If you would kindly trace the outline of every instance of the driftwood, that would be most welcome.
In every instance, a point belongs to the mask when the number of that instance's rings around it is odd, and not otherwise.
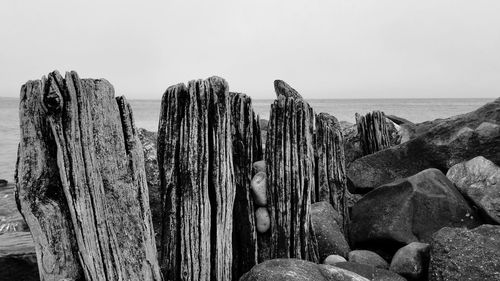
[[[342,227],[345,232],[347,225],[349,218],[347,202],[347,182],[344,149],[344,141],[339,122],[335,117],[325,113],[321,113],[316,116],[315,150],[316,188],[312,197],[314,202],[324,201],[329,202],[340,215],[342,222]]]
[[[115,98],[112,85],[105,80],[80,79],[75,72],[67,73],[64,79],[57,71],[40,80],[30,81],[22,86],[20,102],[21,138],[18,154],[18,162],[16,174],[18,207],[28,223],[34,239],[41,280],[60,280],[65,278],[73,280],[161,280],[155,247],[141,145],[137,137],[130,107],[124,98]]]
[[[164,275],[167,280],[232,280],[232,249],[233,208],[235,192],[230,122],[230,102],[227,83],[222,78],[212,77],[206,80],[189,81],[188,86],[181,84],[169,87],[163,97],[160,118],[158,142],[158,158],[164,214],[160,253],[160,261]]]
[[[235,93],[230,93],[232,133],[233,153],[233,160],[236,190],[234,205],[233,220],[233,279],[238,280],[242,275],[250,270],[258,261],[256,224],[254,215],[255,209],[250,187],[251,183],[252,169],[253,162],[261,160],[262,154],[262,150],[260,138],[260,126],[253,111],[251,98],[243,94]]]
[[[286,95],[277,93],[278,97],[271,106],[271,110],[266,147],[266,164],[268,188],[268,198],[271,221],[271,237],[270,258],[297,258],[318,261],[317,252],[313,244],[310,226],[310,216],[311,194],[315,186],[314,179],[313,121],[314,115],[312,108],[303,100],[294,95]]]
[[[376,111],[371,112],[373,113],[368,113],[364,116],[360,116],[357,112],[355,116],[362,149],[364,155],[368,155],[376,152],[382,150],[391,146],[391,136],[384,112]]]

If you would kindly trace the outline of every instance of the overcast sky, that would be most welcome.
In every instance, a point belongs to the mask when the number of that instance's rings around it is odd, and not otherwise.
[[[187,1],[80,1],[0,0],[0,96],[18,96],[20,87],[25,81],[38,78],[55,69],[61,71],[76,70],[82,78],[106,78],[114,85],[117,93],[131,99],[159,99],[168,86],[193,79],[217,75],[228,79],[230,90],[247,93],[255,98],[274,98],[273,79],[284,79],[307,98],[407,98],[500,97],[500,0],[466,0],[317,0]]]

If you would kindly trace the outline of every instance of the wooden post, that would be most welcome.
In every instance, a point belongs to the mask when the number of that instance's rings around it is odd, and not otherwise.
[[[162,280],[157,260],[144,167],[142,147],[137,137],[130,106],[123,97],[115,98],[112,85],[105,80],[80,79],[75,72],[66,73],[65,79],[56,71],[41,80],[27,82],[21,89],[20,108],[21,135],[16,176],[18,208],[26,219],[34,239],[41,280],[60,280],[65,278],[75,280]]]
[[[233,153],[233,159],[236,188],[234,207],[233,222],[233,279],[238,280],[242,275],[250,270],[258,262],[257,245],[257,233],[256,229],[254,201],[251,193],[252,163],[261,159],[262,155],[262,150],[260,138],[260,127],[253,110],[251,98],[243,94],[235,93],[230,93]]]
[[[181,84],[169,87],[163,97],[159,127],[158,146],[158,157],[164,214],[160,255],[162,270],[167,280],[232,280],[232,261],[233,208],[235,193],[230,116],[230,102],[227,83],[221,78],[212,77],[206,80],[189,81],[188,86]]]
[[[379,111],[373,111],[372,113],[368,113],[364,116],[360,116],[357,112],[355,116],[357,125],[358,133],[360,136],[360,140],[362,148],[364,155],[372,154],[373,153],[387,148],[391,145],[389,128],[384,113]]]
[[[271,106],[271,110],[265,155],[269,198],[269,207],[271,219],[271,258],[296,258],[317,261],[318,257],[313,245],[310,227],[310,215],[311,193],[314,188],[314,161],[313,138],[313,126],[314,114],[312,108],[300,96],[295,90],[282,81],[277,80],[274,85],[278,97]]]
[[[344,233],[347,229],[347,225],[349,218],[347,202],[347,182],[344,149],[344,141],[339,122],[336,118],[326,113],[321,113],[316,116],[315,151],[316,187],[313,198],[314,202],[324,201],[329,202],[342,218],[342,226]]]

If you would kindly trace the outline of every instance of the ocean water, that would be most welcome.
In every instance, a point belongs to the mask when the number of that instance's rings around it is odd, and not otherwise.
[[[324,112],[334,115],[337,119],[354,123],[354,116],[356,112],[363,114],[375,110],[380,110],[386,113],[402,117],[416,123],[435,119],[448,117],[469,112],[493,100],[483,99],[348,99],[336,100],[332,99],[314,100],[308,101],[317,113]],[[0,98],[0,179],[6,179],[13,182],[16,161],[17,147],[19,140],[19,129],[18,98]],[[128,100],[132,105],[136,126],[142,128],[153,131],[157,131],[160,106],[160,100]],[[261,118],[268,119],[270,107],[273,100],[253,100],[254,109]]]

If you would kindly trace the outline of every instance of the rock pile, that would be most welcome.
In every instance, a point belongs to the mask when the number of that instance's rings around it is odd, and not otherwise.
[[[130,225],[144,226],[149,246],[142,257],[156,259],[153,240],[156,236],[163,278],[156,264],[148,279],[265,281],[270,280],[323,281],[392,281],[500,280],[500,116],[500,98],[468,114],[417,124],[401,118],[379,112],[357,117],[357,125],[346,124],[327,114],[316,114],[299,93],[284,81],[275,80],[276,100],[273,105],[269,124],[254,114],[249,96],[230,92],[223,78],[214,77],[170,87],[164,95],[160,134],[134,129],[130,109],[125,100],[112,98],[111,92],[101,97],[116,109],[113,136],[120,136],[119,149],[109,157],[118,161],[123,169],[104,165],[107,160],[94,150],[92,158],[76,157],[80,161],[98,159],[100,170],[91,170],[106,188],[99,211],[112,222],[130,221]],[[74,276],[84,278],[83,271],[96,264],[82,253],[96,253],[86,250],[86,233],[79,231],[78,242],[71,241],[72,230],[79,230],[78,218],[69,217],[65,211],[72,193],[61,193],[58,169],[55,152],[43,144],[40,148],[46,154],[43,162],[32,162],[29,152],[40,139],[33,138],[33,143],[24,142],[24,173],[43,188],[36,188],[21,177],[21,206],[29,217],[35,245],[23,217],[8,211],[15,208],[12,189],[4,189],[8,182],[0,181],[0,280],[36,280],[62,277],[70,266],[77,266]],[[76,94],[77,99],[96,98],[92,95],[82,95],[81,91],[110,91],[108,83],[100,80],[81,80],[72,72],[65,79],[53,72],[47,81],[29,83],[22,89],[27,98],[23,100],[24,133],[31,133],[33,123],[45,134],[57,131],[58,110],[64,109],[69,117],[74,111],[60,101],[60,95]],[[148,193],[140,191],[133,196],[119,188],[110,193],[109,180],[116,174],[120,174],[119,180],[147,182]],[[133,257],[115,268],[136,276],[148,276],[149,271],[128,272],[139,262],[146,269],[148,260]],[[123,238],[110,246],[117,256],[122,257],[118,247],[137,227],[122,233],[114,224],[104,221],[108,231]],[[115,139],[98,139],[83,127],[77,128],[103,148],[107,148]],[[135,213],[115,215],[112,202],[137,209]],[[41,101],[45,104],[43,110],[54,111],[49,125],[39,120],[47,112],[37,109]],[[52,175],[44,181],[38,181],[37,169],[30,167],[36,164]],[[54,229],[45,215],[63,216]],[[90,119],[106,116],[89,107]],[[46,264],[58,266],[61,274],[46,271]],[[130,238],[122,251],[136,249]],[[56,233],[65,229],[61,246]],[[63,149],[68,139],[57,136]],[[41,258],[37,269],[35,246]],[[36,99],[31,95],[44,93],[43,99]],[[148,202],[152,213],[152,228],[149,219]],[[100,134],[107,135],[110,131],[100,127]],[[106,235],[98,231],[100,240],[106,241]],[[64,244],[73,251],[59,251]],[[262,142],[267,143],[265,156],[262,150]],[[46,136],[44,142],[51,143],[53,139]],[[75,226],[63,228],[65,222]],[[121,204],[122,197],[130,199]],[[89,87],[90,82],[100,87]],[[53,131],[44,127],[55,126]]]

